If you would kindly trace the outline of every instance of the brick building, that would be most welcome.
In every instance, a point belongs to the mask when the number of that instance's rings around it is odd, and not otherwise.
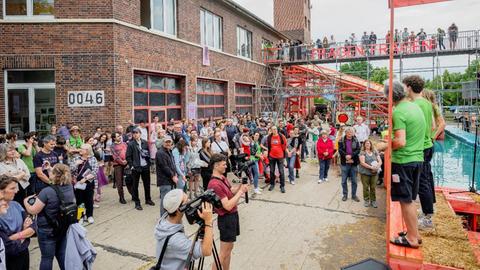
[[[274,0],[274,26],[275,28],[291,38],[297,40],[307,43],[311,43],[311,0]]]
[[[257,112],[261,110],[260,95],[269,93],[258,93],[251,88],[266,85],[266,67],[262,64],[261,47],[264,41],[276,42],[287,37],[262,20],[230,0],[73,0],[4,0],[0,7],[0,34],[2,38],[0,45],[0,126],[20,134],[30,130],[46,132],[53,123],[60,124],[71,122],[79,125],[89,132],[99,125],[111,129],[118,124],[126,124],[128,120],[148,121],[157,114],[163,123],[169,119],[219,117],[235,112]]]

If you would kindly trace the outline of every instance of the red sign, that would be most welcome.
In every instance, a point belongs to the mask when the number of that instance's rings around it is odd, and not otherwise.
[[[349,116],[347,114],[343,113],[341,114],[339,114],[337,120],[338,118],[338,122],[343,123],[347,123],[349,119]]]
[[[410,6],[417,5],[434,3],[439,2],[448,1],[450,0],[392,0],[393,2],[393,7],[396,8]],[[390,1],[389,2],[390,4]]]

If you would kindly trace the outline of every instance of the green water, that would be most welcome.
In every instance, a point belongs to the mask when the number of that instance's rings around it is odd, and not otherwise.
[[[468,145],[458,140],[447,134],[444,141],[437,141],[434,146],[435,151],[432,162],[432,170],[436,185],[437,186],[441,186],[468,189],[473,175],[473,162],[474,150],[473,146]],[[478,190],[480,187],[480,146],[477,150],[477,157],[475,177],[475,185]]]

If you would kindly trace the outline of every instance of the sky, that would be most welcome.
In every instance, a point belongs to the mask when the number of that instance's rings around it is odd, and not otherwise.
[[[344,41],[353,32],[360,38],[364,31],[374,31],[379,38],[383,38],[389,28],[390,16],[387,0],[311,0],[312,7],[311,18],[312,40],[333,34],[337,41]],[[402,29],[406,27],[417,32],[421,27],[428,33],[433,33],[439,27],[446,30],[454,21],[460,30],[480,30],[480,18],[478,14],[480,10],[480,0],[455,0],[438,3],[401,8],[395,10],[395,28]],[[264,20],[273,25],[273,0],[233,0]],[[464,71],[468,63],[468,56],[445,56],[440,58],[440,69],[441,74],[446,69],[456,72]],[[421,58],[404,60],[403,66],[406,70],[420,67],[431,69],[419,74],[427,78],[431,78],[433,74],[432,69],[432,58]],[[374,61],[373,66],[388,66],[388,61]],[[475,55],[471,55],[471,60],[475,60]],[[398,61],[395,64],[398,69]],[[335,67],[331,65],[326,66]]]

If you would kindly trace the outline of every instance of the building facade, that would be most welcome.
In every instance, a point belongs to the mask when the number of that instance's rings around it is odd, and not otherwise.
[[[74,123],[89,131],[99,126],[112,130],[115,125],[124,125],[130,120],[137,123],[141,121],[149,122],[156,114],[164,124],[170,119],[222,117],[235,111],[258,113],[261,108],[259,93],[252,88],[265,86],[267,70],[262,61],[261,48],[264,41],[276,42],[287,37],[251,13],[229,0],[162,0],[48,0],[44,1],[26,0],[3,0],[0,10],[0,31],[2,38],[0,46],[0,126],[20,134],[34,129],[45,134],[52,124]]]
[[[311,0],[274,0],[274,27],[292,39],[301,41],[305,43],[311,43],[311,11],[312,7]]]

